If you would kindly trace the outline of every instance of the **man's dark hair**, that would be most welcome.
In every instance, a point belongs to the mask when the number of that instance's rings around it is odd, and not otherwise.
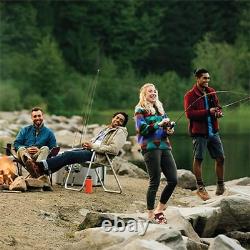
[[[42,111],[40,112],[44,113],[42,109],[43,108],[38,107],[34,107],[31,109],[31,113],[35,111]]]
[[[124,112],[117,112],[113,114],[112,118],[113,118],[117,115],[119,114],[123,115],[125,119],[122,126],[125,127],[128,121],[128,115]]]
[[[208,70],[207,70],[203,68],[199,68],[199,69],[194,70],[194,73],[195,77],[199,77],[198,78],[202,76],[202,74],[207,73],[209,73]]]

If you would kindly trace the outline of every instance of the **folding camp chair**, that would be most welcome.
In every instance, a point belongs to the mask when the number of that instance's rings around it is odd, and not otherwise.
[[[7,143],[6,147],[2,147],[5,149],[5,154],[10,157],[11,157],[12,161],[16,164],[17,170],[18,177],[19,176],[23,175],[22,174],[22,167],[25,167],[22,161],[18,159],[16,154],[13,152],[12,145],[11,143]]]
[[[105,192],[114,193],[122,193],[122,188],[118,178],[113,167],[112,162],[112,161],[107,153],[104,154],[107,160],[107,163],[105,164],[95,163],[94,159],[95,160],[96,153],[95,151],[92,155],[91,160],[85,163],[81,164],[84,167],[88,168],[87,171],[86,176],[85,174],[84,179],[80,188],[77,188],[69,187],[69,178],[71,173],[72,173],[74,165],[70,165],[69,168],[67,176],[65,182],[65,189],[77,191],[81,191],[84,189],[85,183],[86,180],[89,174],[90,169],[94,169],[99,181],[100,181],[101,185],[103,188]],[[101,168],[99,167],[106,167],[111,169],[113,174],[116,181],[117,186],[119,190],[115,190],[107,189],[104,183],[105,182],[104,178],[103,181],[97,170],[97,168]]]
[[[6,147],[4,147],[7,156],[11,156],[12,157],[12,161],[16,164],[17,168],[17,172],[18,176],[22,176],[22,168],[24,167],[26,170],[26,167],[24,163],[20,160],[18,158],[15,151],[12,147],[12,144],[8,142]],[[55,156],[59,153],[60,149],[60,147],[53,147],[50,151],[48,157],[46,158],[50,158]],[[50,178],[51,186],[52,184],[52,173],[49,177]]]

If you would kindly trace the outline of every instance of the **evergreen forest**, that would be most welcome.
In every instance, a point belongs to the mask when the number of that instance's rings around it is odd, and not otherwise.
[[[140,86],[147,82],[153,82],[157,86],[161,100],[167,110],[183,110],[183,94],[194,85],[193,69],[202,67],[209,70],[211,77],[211,86],[218,90],[233,90],[248,94],[250,90],[250,1],[236,0],[218,1],[206,0],[195,1],[131,0],[67,0],[13,1],[1,0],[0,5],[0,110],[5,111],[28,109],[35,105],[41,106],[49,113],[68,115],[79,114],[88,104],[91,96],[89,91],[93,82],[97,83],[93,99],[93,110],[99,111],[106,110],[133,109],[138,101],[138,94]],[[98,68],[100,71],[97,77]]]

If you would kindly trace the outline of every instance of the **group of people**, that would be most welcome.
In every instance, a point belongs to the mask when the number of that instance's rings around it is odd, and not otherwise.
[[[177,169],[175,161],[171,151],[171,146],[169,138],[174,132],[174,128],[159,99],[158,92],[155,85],[151,83],[146,83],[140,88],[139,101],[135,108],[135,114],[134,114],[137,137],[146,166],[149,177],[149,184],[146,197],[148,214],[148,219],[157,223],[162,224],[167,222],[164,213],[166,205],[174,190],[177,184]],[[102,154],[107,153],[115,157],[125,144],[128,133],[126,127],[128,120],[128,115],[124,112],[116,112],[113,116],[110,123],[102,130],[90,141],[83,142],[81,149],[67,151],[53,158],[47,159],[48,154],[50,149],[56,145],[56,140],[52,131],[43,125],[43,111],[39,108],[33,108],[31,114],[33,125],[21,129],[14,143],[17,154],[24,163],[31,176],[36,178],[42,175],[47,175],[55,172],[67,165],[77,163],[82,163],[90,160],[94,150],[96,153],[96,161],[104,163],[105,159]],[[206,190],[202,177],[202,163],[206,149],[208,149],[210,155],[215,161],[215,166],[217,178],[217,184],[216,195],[221,195],[225,192],[224,179],[224,161],[225,157],[221,140],[218,131],[219,130],[218,119],[223,116],[221,107],[215,90],[208,86],[210,79],[209,72],[205,69],[199,69],[194,72],[196,80],[195,85],[184,95],[184,109],[189,122],[189,131],[192,138],[193,146],[193,171],[195,175],[197,183],[197,193],[201,199],[206,200],[210,198]],[[167,182],[161,194],[159,202],[155,208],[156,194],[160,185],[161,171],[166,178]]]

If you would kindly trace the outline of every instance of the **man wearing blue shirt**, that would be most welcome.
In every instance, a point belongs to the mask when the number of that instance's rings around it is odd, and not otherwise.
[[[22,161],[25,164],[28,159],[32,159],[36,161],[40,161],[46,159],[48,155],[50,150],[57,145],[55,136],[53,132],[48,128],[44,126],[43,119],[44,121],[43,114],[43,110],[38,107],[34,107],[31,111],[31,117],[33,124],[25,127],[20,130],[14,142],[14,146],[17,153],[18,159]]]

